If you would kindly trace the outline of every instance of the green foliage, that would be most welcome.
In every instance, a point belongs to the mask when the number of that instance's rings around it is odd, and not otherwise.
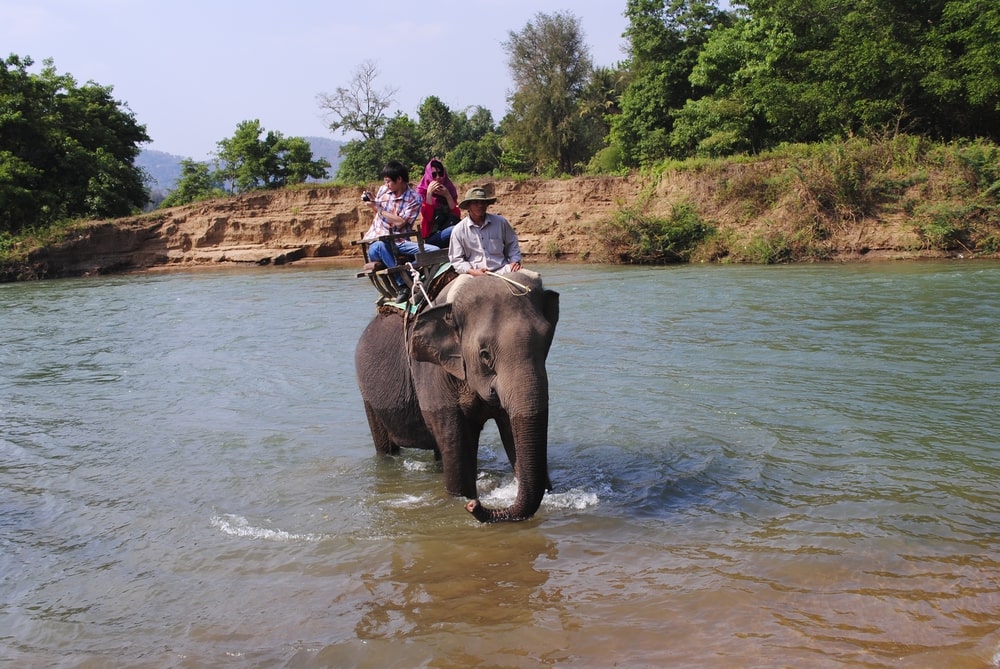
[[[175,206],[226,194],[226,186],[232,192],[240,193],[260,189],[276,189],[304,182],[309,178],[318,179],[326,178],[330,163],[325,159],[313,160],[311,147],[305,139],[298,137],[285,137],[279,132],[265,131],[258,120],[240,122],[233,136],[217,142],[217,170],[211,170],[207,164],[186,160],[181,163],[181,176],[176,187],[160,204],[160,208]]]
[[[150,141],[144,126],[137,124],[133,115],[124,104],[112,98],[112,88],[90,82],[80,87],[72,76],[58,74],[51,60],[46,60],[40,73],[28,72],[33,63],[32,58],[10,55],[0,66],[0,231],[14,232],[74,217],[100,218],[126,215],[143,206],[148,198],[142,170],[133,166],[141,144]]]
[[[523,155],[537,173],[552,168],[559,172],[570,172],[577,165],[587,160],[592,152],[593,139],[588,132],[587,115],[582,113],[586,87],[592,72],[592,64],[579,21],[572,13],[557,13],[549,15],[540,13],[519,32],[509,32],[509,38],[504,44],[515,89],[510,98],[510,113],[504,124],[504,131],[514,150]]]
[[[422,140],[421,155],[442,157],[458,143],[458,122],[454,113],[436,96],[431,96],[425,99],[418,110],[419,120],[418,124],[419,136]]]
[[[15,233],[0,230],[0,282],[28,280],[37,279],[36,270],[28,262],[29,254],[40,248],[54,246],[61,243],[71,236],[77,235],[80,225],[78,221],[62,220],[51,224],[26,227]]]
[[[286,138],[280,132],[264,130],[258,119],[240,122],[233,136],[218,142],[217,156],[219,164],[216,179],[228,183],[234,192],[245,192],[258,189],[274,189],[301,182],[309,178],[326,178],[330,163],[324,159],[313,160],[310,145],[301,137]]]
[[[489,111],[482,107],[474,107],[466,112],[453,112],[435,96],[429,96],[421,105],[417,123],[401,112],[385,122],[374,138],[350,141],[341,148],[342,161],[337,176],[339,180],[350,183],[369,183],[388,161],[397,160],[411,168],[415,175],[421,173],[428,160],[433,156],[442,159],[452,173],[487,174],[499,166],[498,140]]]
[[[181,176],[174,190],[169,193],[160,204],[161,208],[171,207],[211,198],[225,195],[221,182],[206,163],[199,163],[189,159],[184,159],[181,164]]]
[[[758,264],[779,264],[795,262],[825,260],[827,255],[813,231],[806,227],[789,232],[778,229],[768,229],[752,235],[749,240],[742,244],[731,244],[725,256],[725,261]]]
[[[377,177],[385,163],[391,160],[397,160],[410,168],[411,176],[418,180],[429,157],[423,144],[419,125],[403,114],[399,113],[391,119],[381,140],[382,160],[374,174],[369,174],[366,181],[370,181],[373,177]]]
[[[932,202],[917,206],[911,223],[926,249],[947,250],[957,248],[967,248],[969,228],[968,224],[973,208],[966,204],[958,204],[947,202]]]
[[[669,137],[670,154],[682,156],[718,157],[750,152],[753,148],[752,141],[753,134],[752,115],[744,104],[735,100],[706,97],[698,100],[688,100],[684,107],[674,112],[674,125]]]
[[[665,219],[648,216],[637,209],[622,209],[607,223],[599,227],[597,234],[606,255],[611,261],[632,264],[659,264],[689,261],[697,246],[714,232],[713,228],[702,221],[693,205],[684,203],[674,206],[669,218]]]
[[[469,140],[462,142],[447,154],[446,164],[451,172],[458,174],[488,174],[500,167],[500,156],[501,152],[499,136],[492,132],[477,140]]]
[[[587,166],[586,173],[591,175],[606,174],[621,174],[626,171],[622,158],[622,152],[620,147],[614,145],[606,147],[594,154]]]
[[[688,101],[702,96],[690,77],[700,52],[712,31],[727,21],[727,14],[719,11],[713,2],[702,0],[628,0],[625,15],[630,20],[626,35],[630,44],[628,66],[631,81],[620,98],[621,113],[611,118],[611,143],[621,147],[625,162],[630,165],[648,165],[671,154],[671,139],[677,111]]]

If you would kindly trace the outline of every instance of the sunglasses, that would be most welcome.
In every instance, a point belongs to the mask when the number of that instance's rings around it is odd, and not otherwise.
[[[443,176],[443,172],[442,170],[434,169],[432,167],[431,173],[432,177],[441,177]]]

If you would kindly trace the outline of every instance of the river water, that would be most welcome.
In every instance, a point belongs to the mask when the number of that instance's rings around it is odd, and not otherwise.
[[[561,317],[548,365],[551,385],[550,466],[554,489],[533,521],[481,527],[443,489],[440,472],[427,452],[377,461],[354,380],[354,344],[374,309],[374,290],[347,268],[313,267],[166,273],[0,285],[0,664],[22,667],[975,667],[1000,667],[1000,264],[991,262],[916,262],[899,264],[640,268],[576,265],[534,265],[561,295]],[[504,505],[516,489],[495,430],[487,425],[481,462],[484,502]]]

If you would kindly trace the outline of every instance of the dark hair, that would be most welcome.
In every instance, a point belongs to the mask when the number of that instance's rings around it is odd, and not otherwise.
[[[407,168],[403,164],[398,161],[389,161],[383,168],[380,175],[381,178],[388,178],[393,181],[395,181],[402,178],[405,183],[409,181]]]
[[[444,171],[444,167],[443,163],[435,159],[430,161],[430,165],[432,169],[436,169]]]

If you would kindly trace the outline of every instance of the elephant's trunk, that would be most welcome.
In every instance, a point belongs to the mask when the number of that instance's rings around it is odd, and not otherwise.
[[[547,434],[548,412],[547,406],[527,418],[515,416],[511,418],[517,457],[515,471],[518,481],[517,495],[512,505],[506,508],[492,509],[483,506],[478,499],[470,501],[465,508],[478,520],[485,523],[526,520],[532,517],[538,509],[549,483],[547,463]]]

